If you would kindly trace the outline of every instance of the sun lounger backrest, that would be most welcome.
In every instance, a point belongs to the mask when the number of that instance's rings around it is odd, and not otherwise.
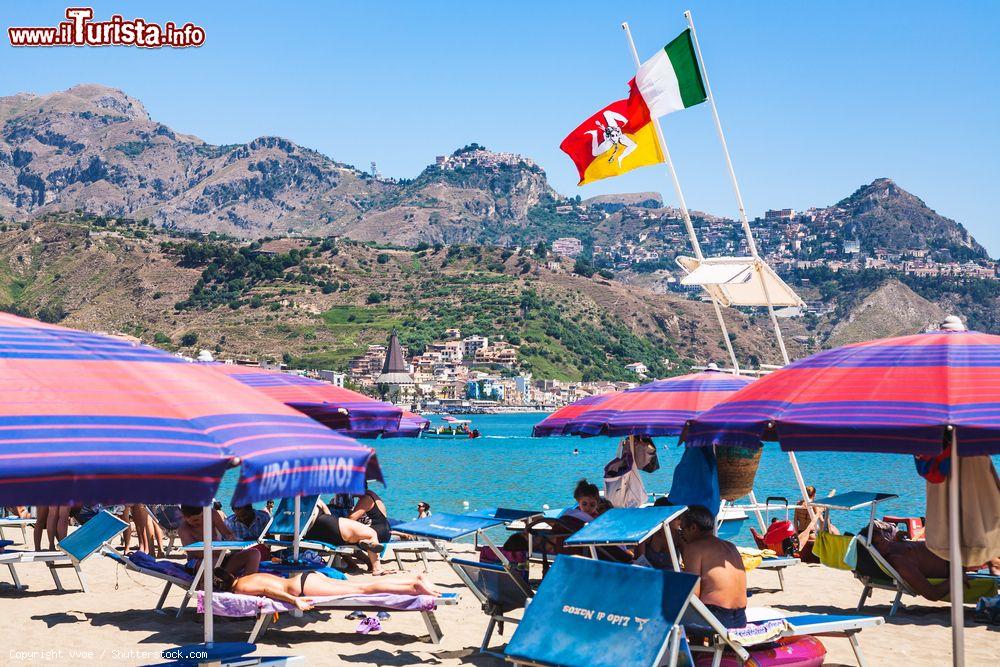
[[[743,517],[735,519],[728,519],[721,522],[717,535],[720,539],[727,540],[732,540],[740,534],[747,521],[747,517]]]
[[[178,505],[162,505],[155,508],[153,515],[158,524],[165,530],[177,530],[183,521],[183,516]]]
[[[123,532],[128,527],[127,523],[119,519],[108,512],[103,510],[82,526],[59,541],[58,547],[76,561],[81,562],[98,551],[107,542]]]
[[[296,530],[295,521],[294,498],[282,498],[274,510],[271,522],[266,531],[272,534],[294,536]],[[308,531],[314,518],[313,515],[319,499],[319,495],[301,496],[300,507],[300,520],[299,529],[302,534]]]
[[[481,600],[493,606],[497,612],[504,613],[524,607],[532,593],[526,584],[519,580],[501,565],[453,558],[451,563],[465,583],[470,586]]]
[[[481,530],[504,524],[502,520],[493,518],[446,513],[438,513],[431,516],[403,523],[396,526],[394,530],[402,534],[413,535],[435,540],[450,541],[471,535]]]
[[[694,575],[632,566],[574,557],[560,556],[542,583],[505,651],[506,657],[516,663],[589,667],[652,667],[662,662],[672,630],[686,608],[698,578]]]

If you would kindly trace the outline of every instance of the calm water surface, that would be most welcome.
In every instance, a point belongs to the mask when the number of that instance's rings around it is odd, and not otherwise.
[[[613,457],[618,440],[604,437],[586,438],[569,437],[531,438],[531,429],[545,414],[473,415],[473,424],[484,436],[475,440],[397,439],[366,441],[376,448],[388,487],[373,486],[384,497],[392,518],[405,520],[415,517],[417,501],[427,501],[435,512],[457,512],[496,505],[531,509],[572,505],[572,492],[577,480],[585,477],[601,486],[603,466]],[[816,485],[819,496],[851,490],[897,493],[900,498],[883,503],[879,512],[910,516],[923,516],[925,505],[925,481],[917,475],[911,456],[883,454],[804,452],[797,455],[806,483]],[[788,459],[775,443],[767,443],[756,478],[756,495],[761,502],[770,495],[785,496],[792,502],[799,494]],[[664,493],[669,489],[673,469],[683,452],[676,438],[656,438],[661,468],[653,474],[641,473],[648,491]],[[852,531],[867,522],[863,512],[834,512],[833,523]],[[220,489],[220,499],[227,503],[236,479],[229,475]]]

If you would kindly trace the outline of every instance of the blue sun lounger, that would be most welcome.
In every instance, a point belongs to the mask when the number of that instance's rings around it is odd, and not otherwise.
[[[517,624],[520,620],[507,614],[525,607],[533,594],[527,580],[526,571],[517,570],[489,538],[484,531],[532,516],[538,512],[500,508],[489,508],[465,514],[454,514],[442,513],[398,525],[395,529],[404,534],[418,536],[432,541],[449,563],[459,577],[481,603],[483,611],[489,619],[480,648],[480,652],[503,657],[489,650],[490,639],[497,628],[502,632],[504,623]],[[486,544],[493,552],[499,562],[493,563],[456,558],[448,554],[442,543],[447,543],[472,536]]]
[[[203,666],[222,667],[249,667],[253,666],[280,667],[300,664],[304,659],[300,656],[261,656],[251,655],[257,648],[255,644],[243,642],[215,642],[211,645],[197,644],[167,649],[160,656],[170,662],[160,663],[149,667],[199,667]]]
[[[566,547],[588,547],[592,558],[598,558],[598,548],[615,546],[622,547],[637,545],[647,540],[660,530],[664,532],[675,571],[680,569],[675,546],[668,526],[669,522],[683,514],[687,508],[683,506],[652,506],[636,508],[612,508],[588,523],[564,541]]]
[[[653,666],[667,663],[676,664],[675,654],[691,659],[686,650],[713,653],[713,664],[718,665],[726,648],[731,650],[743,661],[749,660],[752,644],[741,645],[693,593],[697,577],[691,574],[645,568],[576,557],[560,556],[529,606],[505,653],[508,660],[519,664],[572,667],[581,666]],[[783,617],[775,615],[754,622],[779,621],[779,629],[764,640],[770,642],[781,638],[808,635],[845,637],[849,639],[859,664],[864,667],[865,661],[856,635],[863,630],[884,623],[882,617],[806,614]],[[708,646],[688,644],[684,640],[689,629],[708,640]],[[693,617],[698,623],[684,627]]]
[[[680,622],[691,598],[698,578],[694,575],[560,555],[541,584],[504,652],[507,659],[516,664],[539,666],[584,667],[655,667],[662,664],[678,665],[678,655],[683,654],[691,664]]]
[[[22,535],[22,544],[28,544],[27,528],[33,528],[36,520],[33,518],[22,518],[14,516],[8,516],[4,517],[0,517],[0,540],[5,540],[4,528],[16,528],[20,530]]]
[[[128,528],[128,524],[106,511],[102,511],[84,525],[71,532],[57,544],[57,551],[0,551],[0,565],[7,565],[17,588],[22,588],[16,572],[16,565],[41,562],[47,565],[58,590],[66,591],[59,577],[58,570],[71,568],[75,571],[83,592],[87,590],[81,568],[83,562],[103,549],[114,550],[107,544]]]

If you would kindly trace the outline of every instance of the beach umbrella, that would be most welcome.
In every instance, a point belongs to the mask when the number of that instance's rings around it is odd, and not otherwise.
[[[241,505],[270,498],[328,492],[363,493],[366,478],[382,479],[374,451],[334,432],[264,394],[198,364],[128,340],[78,331],[0,312],[0,505],[68,505],[80,503],[182,503],[209,507],[226,469],[240,466],[233,502]],[[205,562],[210,564],[211,521],[206,519]],[[206,568],[205,595],[211,599],[211,572]],[[206,641],[211,641],[212,615],[206,614]]]
[[[402,409],[390,403],[376,400],[360,393],[309,377],[256,367],[228,364],[212,363],[209,367],[265,394],[293,408],[332,429],[353,437],[369,438],[398,430],[403,413]]]
[[[398,429],[394,431],[385,431],[381,434],[383,438],[412,438],[419,437],[424,430],[428,428],[430,422],[428,419],[410,411],[403,411],[400,421]]]
[[[692,420],[683,438],[688,446],[760,446],[764,440],[778,441],[784,451],[847,451],[892,453],[936,456],[950,446],[949,499],[949,540],[954,664],[964,664],[959,511],[959,457],[1000,454],[1000,336],[965,331],[956,317],[946,320],[947,330],[854,344],[822,352],[797,361],[761,379]]]
[[[556,435],[607,436],[645,435],[650,437],[678,435],[688,420],[751,383],[754,379],[710,369],[702,372],[658,380],[626,391],[586,397],[555,412],[534,427],[533,435],[537,437]]]

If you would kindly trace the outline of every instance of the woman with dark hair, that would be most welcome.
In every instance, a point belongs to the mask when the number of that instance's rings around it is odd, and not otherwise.
[[[391,537],[391,532],[388,520],[386,506],[382,498],[368,487],[366,482],[364,494],[360,496],[347,518],[368,525],[375,531],[379,543],[385,544]]]
[[[349,517],[337,516],[332,514],[326,504],[320,501],[319,506],[320,512],[304,535],[305,539],[315,540],[338,546],[357,545],[365,550],[371,574],[379,576],[385,574],[380,561],[381,553],[383,549],[378,531],[373,527],[353,518],[356,514],[360,518],[364,518],[366,513],[353,511]],[[388,540],[388,525],[386,521],[386,540]]]
[[[310,610],[313,606],[311,597],[362,595],[385,593],[392,594],[441,596],[440,592],[421,574],[405,574],[364,582],[331,579],[324,576],[309,576],[316,573],[308,572],[287,578],[264,573],[257,573],[236,577],[225,569],[217,567],[214,571],[213,586],[219,591],[254,596],[262,596],[292,604],[302,611]]]

